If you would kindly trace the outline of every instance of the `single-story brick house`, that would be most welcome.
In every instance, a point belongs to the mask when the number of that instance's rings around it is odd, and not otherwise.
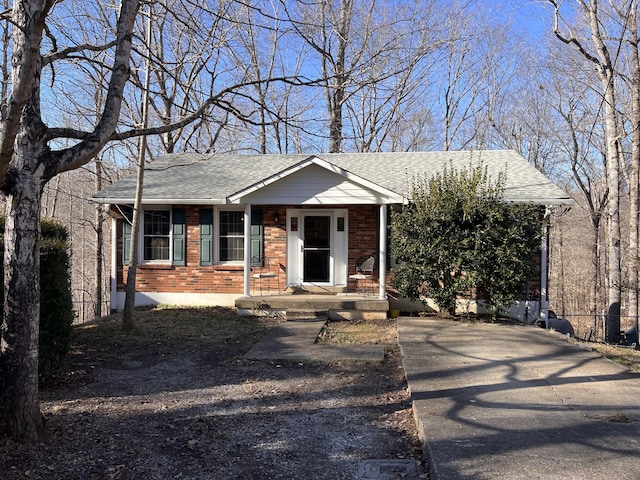
[[[269,269],[264,279],[272,293],[283,293],[287,287],[335,293],[353,290],[356,258],[373,255],[377,261],[373,278],[376,298],[387,299],[393,254],[388,249],[389,210],[406,202],[414,179],[449,168],[462,169],[482,163],[494,179],[501,171],[506,173],[505,200],[515,202],[529,202],[548,206],[573,203],[571,198],[514,151],[459,151],[454,152],[262,155],[207,154],[166,154],[147,167],[145,175],[136,304],[233,305],[239,297],[245,298],[264,293],[261,273]],[[129,221],[134,200],[136,177],[132,175],[95,194],[93,200],[108,206],[112,220],[111,275],[111,307],[120,310],[123,306],[131,227]],[[538,292],[538,310],[546,300],[546,256],[542,255],[540,280],[534,289]]]

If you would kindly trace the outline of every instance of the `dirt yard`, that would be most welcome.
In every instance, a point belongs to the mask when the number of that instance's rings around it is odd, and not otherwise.
[[[366,342],[386,344],[386,361],[382,364],[338,362],[327,364],[245,361],[241,357],[274,321],[240,318],[223,309],[159,309],[137,312],[138,333],[122,333],[119,317],[107,318],[95,324],[78,327],[67,375],[56,385],[42,390],[42,407],[49,433],[41,444],[23,445],[0,439],[0,479],[74,479],[81,480],[126,479],[354,479],[361,459],[415,459],[424,463],[403,374],[393,320],[367,324],[334,323],[324,337],[325,342],[353,343]]]

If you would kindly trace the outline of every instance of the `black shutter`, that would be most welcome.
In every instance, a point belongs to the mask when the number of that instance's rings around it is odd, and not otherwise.
[[[200,265],[205,266],[209,266],[213,265],[213,209],[200,209],[200,237],[199,241],[200,251]]]
[[[186,210],[182,208],[173,209],[172,214],[173,251],[173,256],[172,265],[186,265]]]

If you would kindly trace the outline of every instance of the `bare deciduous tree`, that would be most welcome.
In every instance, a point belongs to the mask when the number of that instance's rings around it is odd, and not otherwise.
[[[353,0],[323,0],[313,3],[296,3],[292,6],[285,2],[287,15],[295,31],[316,56],[316,63],[310,62],[309,67],[318,69],[321,79],[320,84],[325,98],[328,132],[328,152],[339,152],[348,148],[353,150],[358,148],[371,149],[375,137],[380,137],[383,119],[370,117],[379,114],[391,120],[407,100],[407,96],[419,77],[416,72],[426,72],[418,66],[424,55],[438,47],[429,28],[438,23],[434,20],[426,21],[429,15],[438,11],[430,0],[395,5],[393,11],[384,2]],[[350,119],[354,139],[345,138],[345,109],[349,103],[350,112],[364,117]],[[352,140],[355,144],[345,144],[345,140]],[[397,88],[397,92],[390,91]]]
[[[124,87],[128,78],[131,47],[131,35],[139,4],[138,0],[123,0],[119,13],[116,34],[108,45],[71,45],[47,55],[41,53],[43,36],[47,30],[47,21],[54,7],[61,8],[57,2],[50,0],[22,0],[14,3],[10,16],[12,26],[12,61],[11,90],[0,124],[0,185],[7,198],[4,263],[5,267],[5,298],[0,355],[2,391],[6,396],[2,414],[4,426],[12,437],[36,440],[44,427],[39,405],[38,386],[39,261],[39,223],[43,188],[47,181],[62,172],[74,169],[90,161],[110,138],[116,129]],[[41,83],[43,67],[49,66],[60,56],[109,48],[113,56],[107,95],[97,123],[81,135],[81,140],[69,147],[57,149],[49,147],[62,135],[46,126],[42,112]]]
[[[600,80],[602,96],[602,106],[605,117],[607,181],[609,194],[608,198],[607,221],[608,261],[607,280],[608,304],[607,341],[614,342],[619,341],[622,278],[621,273],[620,195],[620,171],[621,167],[620,124],[617,108],[617,86],[616,57],[611,54],[607,41],[612,35],[604,29],[604,23],[599,10],[598,0],[575,0],[578,12],[586,22],[592,50],[590,50],[586,43],[569,28],[561,29],[560,4],[554,0],[548,0],[555,10],[554,33],[561,42],[576,49],[594,68]]]

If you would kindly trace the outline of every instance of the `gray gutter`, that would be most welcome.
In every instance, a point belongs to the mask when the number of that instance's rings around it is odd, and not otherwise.
[[[197,199],[143,199],[143,205],[220,205],[224,205],[228,203],[225,199],[221,199],[201,198]],[[134,198],[108,198],[90,197],[90,201],[103,204],[134,204]]]

